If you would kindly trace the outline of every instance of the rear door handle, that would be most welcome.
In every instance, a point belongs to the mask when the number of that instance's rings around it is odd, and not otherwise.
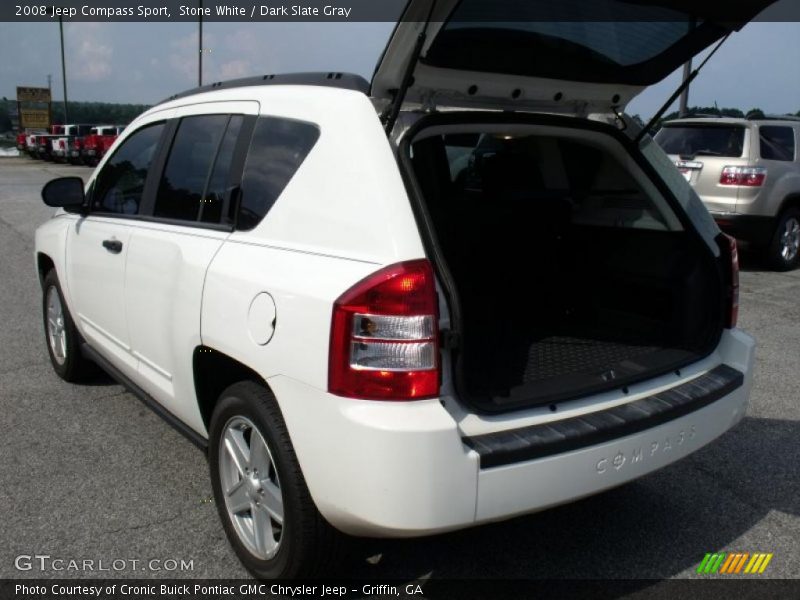
[[[102,246],[112,253],[116,254],[121,252],[123,245],[121,241],[112,239],[110,240],[105,240],[102,242]]]

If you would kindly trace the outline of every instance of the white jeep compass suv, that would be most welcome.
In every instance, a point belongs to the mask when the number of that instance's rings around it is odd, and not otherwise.
[[[502,3],[502,12],[482,0],[430,4],[415,0],[394,32],[371,83],[346,73],[275,75],[212,85],[168,99],[136,119],[117,140],[85,187],[77,177],[54,180],[43,189],[44,202],[61,210],[36,232],[36,263],[42,286],[47,347],[56,373],[75,382],[97,363],[208,453],[212,485],[223,526],[243,563],[258,577],[289,577],[318,572],[332,557],[340,532],[358,536],[418,536],[462,528],[539,510],[617,486],[678,460],[718,437],[744,417],[752,381],[754,341],[736,328],[738,281],[736,245],[722,233],[670,159],[621,112],[633,96],[730,31],[725,27],[672,9],[608,1],[626,11],[669,11],[670,22],[650,18],[584,24],[527,22],[528,3]]]

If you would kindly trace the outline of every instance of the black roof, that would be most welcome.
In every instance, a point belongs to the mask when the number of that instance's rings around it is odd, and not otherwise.
[[[368,94],[369,90],[369,82],[359,75],[349,73],[329,72],[309,72],[303,73],[269,74],[261,76],[250,77],[218,82],[213,83],[187,90],[171,96],[158,103],[159,104],[200,93],[224,89],[243,87],[270,85],[304,85],[343,88]]]

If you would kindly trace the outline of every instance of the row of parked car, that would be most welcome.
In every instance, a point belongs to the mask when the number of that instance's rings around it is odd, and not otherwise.
[[[47,130],[31,132],[21,132],[17,134],[16,145],[20,153],[25,153],[35,159],[39,159],[76,164],[96,165],[112,145],[119,135],[125,129],[125,125],[105,125],[70,124],[66,125],[53,125]]]
[[[750,119],[695,115],[667,122],[655,136],[655,140],[669,156],[701,199],[721,230],[761,252],[771,267],[779,272],[796,268],[800,263],[800,154],[797,141],[800,137],[800,118],[788,115],[770,116]]]

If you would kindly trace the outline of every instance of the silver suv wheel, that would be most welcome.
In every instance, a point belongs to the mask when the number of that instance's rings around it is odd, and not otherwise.
[[[234,416],[227,422],[220,438],[219,459],[219,475],[228,516],[241,542],[256,557],[263,560],[272,558],[280,548],[283,533],[284,513],[283,495],[274,460],[265,440],[252,421],[242,416]]]
[[[58,290],[54,284],[47,288],[46,301],[47,337],[52,353],[53,358],[58,365],[63,365],[67,357],[67,343],[65,327],[65,317]]]
[[[785,221],[784,226],[780,234],[781,244],[781,255],[784,261],[788,263],[794,260],[797,256],[800,249],[800,222],[797,217],[790,217]]]

